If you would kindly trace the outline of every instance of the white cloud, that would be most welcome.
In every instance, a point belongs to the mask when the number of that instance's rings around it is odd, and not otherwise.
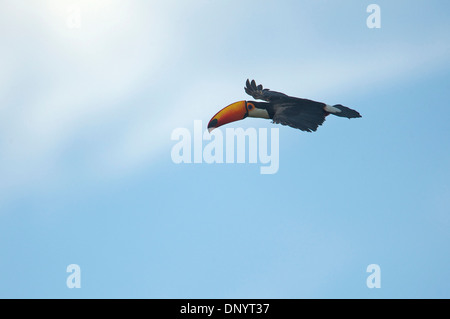
[[[7,61],[0,80],[8,90],[3,94],[0,121],[0,152],[3,164],[0,169],[3,179],[2,188],[19,187],[43,176],[41,172],[51,170],[62,155],[65,145],[81,132],[93,119],[102,124],[121,109],[134,108],[119,102],[157,80],[160,65],[170,57],[170,42],[167,38],[171,31],[157,11],[146,3],[142,9],[125,1],[57,1],[27,4],[21,2],[10,3],[2,8],[2,17],[7,17],[3,22],[9,26],[1,32],[3,40],[9,44],[0,54],[0,61]],[[76,2],[81,8],[81,28],[69,28],[66,23],[68,5]]]

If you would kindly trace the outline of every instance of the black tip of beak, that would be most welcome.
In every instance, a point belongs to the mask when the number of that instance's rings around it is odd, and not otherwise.
[[[214,119],[210,121],[208,125],[208,129],[213,128],[215,128],[218,122],[218,120],[216,119]]]

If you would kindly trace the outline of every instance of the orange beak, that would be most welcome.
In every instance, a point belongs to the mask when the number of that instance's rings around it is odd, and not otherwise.
[[[212,118],[209,122],[207,127],[209,132],[216,128],[228,123],[244,119],[248,116],[247,105],[246,101],[241,101],[233,103],[227,106],[221,110],[215,115]]]

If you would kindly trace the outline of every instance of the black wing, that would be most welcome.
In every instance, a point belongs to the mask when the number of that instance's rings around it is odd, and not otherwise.
[[[267,89],[263,89],[263,85],[257,85],[253,79],[251,82],[247,79],[246,83],[245,92],[254,98],[270,102],[272,108],[274,113],[273,118],[273,122],[278,124],[287,125],[308,132],[316,131],[319,125],[322,125],[325,120],[325,118],[329,113],[324,110],[325,104],[320,102],[289,96],[285,94]]]
[[[246,83],[246,87],[244,87],[246,93],[253,97],[253,98],[263,100],[269,102],[274,102],[280,100],[286,99],[287,100],[292,98],[287,95],[279,92],[268,90],[270,89],[263,89],[263,85],[256,85],[256,83],[253,79],[251,82],[247,79]]]
[[[322,103],[306,100],[304,102],[284,103],[276,106],[273,118],[274,123],[285,125],[305,131],[309,132],[316,131],[319,125],[322,125],[325,120],[325,117],[329,114],[324,109]]]

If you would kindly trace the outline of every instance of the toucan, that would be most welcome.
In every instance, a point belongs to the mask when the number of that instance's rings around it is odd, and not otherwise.
[[[277,123],[288,126],[308,132],[316,131],[319,125],[322,125],[329,113],[339,117],[353,118],[357,118],[361,117],[360,113],[352,109],[339,104],[333,105],[329,105],[324,103],[296,97],[292,97],[280,92],[273,91],[256,84],[254,80],[250,81],[247,79],[244,89],[246,93],[256,99],[265,101],[267,102],[247,101],[238,101],[227,106],[214,115],[208,124],[208,131],[210,132],[214,129],[228,123],[244,119],[248,117],[272,119],[273,123]]]

